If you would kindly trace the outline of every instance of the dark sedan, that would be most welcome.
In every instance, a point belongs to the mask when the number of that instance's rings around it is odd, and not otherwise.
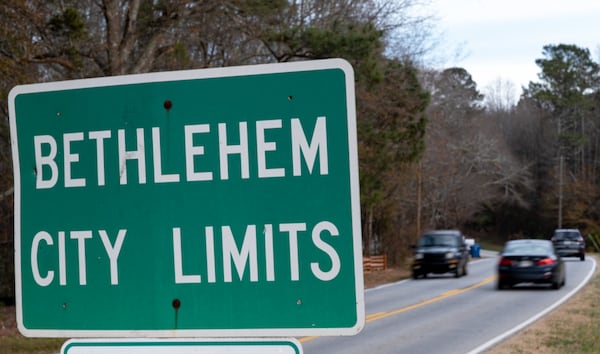
[[[522,240],[513,240],[506,243],[504,249],[500,255],[498,266],[498,272],[497,285],[498,289],[509,288],[520,283],[541,283],[550,284],[553,289],[558,289],[565,284],[565,268],[564,263],[560,255],[556,253],[552,243],[548,240],[532,239],[524,239]]]

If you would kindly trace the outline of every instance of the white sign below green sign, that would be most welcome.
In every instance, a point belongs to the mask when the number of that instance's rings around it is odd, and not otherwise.
[[[15,185],[15,264],[18,327],[26,336],[91,337],[183,337],[353,335],[363,328],[364,314],[354,83],[352,67],[342,59],[327,60],[122,76],[18,86],[9,93],[9,109]]]
[[[276,338],[272,339],[266,338],[254,339],[232,338],[227,340],[217,339],[187,339],[183,340],[165,339],[91,339],[69,340],[62,346],[61,354],[162,354],[166,353],[189,354],[302,354],[303,350],[299,342],[293,338]]]

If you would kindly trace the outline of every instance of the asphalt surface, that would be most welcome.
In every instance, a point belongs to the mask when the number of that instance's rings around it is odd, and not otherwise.
[[[578,291],[589,280],[596,266],[595,261],[589,257],[583,263],[576,258],[566,258],[566,286],[557,291],[544,286],[530,285],[519,286],[509,290],[496,291],[495,270],[497,254],[482,251],[483,258],[469,263],[469,275],[458,279],[450,275],[431,276],[427,279],[407,280],[367,290],[365,294],[366,312],[366,325],[362,332],[355,336],[345,337],[311,337],[299,338],[305,354],[315,354],[320,353],[339,354],[388,354],[409,353],[414,354],[451,353],[480,353],[531,323],[561,304]]]

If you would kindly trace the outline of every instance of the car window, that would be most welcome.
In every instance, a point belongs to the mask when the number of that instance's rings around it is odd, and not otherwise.
[[[555,233],[555,239],[577,239],[580,237],[580,233],[576,231],[561,231],[563,232],[559,232]]]
[[[457,237],[453,235],[426,235],[421,237],[419,241],[419,246],[422,247],[455,247],[459,246],[459,242]]]
[[[506,254],[517,254],[538,255],[544,255],[550,253],[550,248],[547,244],[533,243],[511,243],[507,244],[503,253]]]

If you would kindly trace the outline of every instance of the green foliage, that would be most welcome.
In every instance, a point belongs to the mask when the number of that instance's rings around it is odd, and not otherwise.
[[[361,191],[363,204],[367,205],[380,203],[390,195],[390,191],[396,187],[397,181],[392,176],[399,174],[407,164],[417,161],[420,157],[424,149],[424,137],[427,124],[425,110],[429,101],[429,94],[422,88],[416,75],[416,69],[410,65],[390,60],[383,69],[384,79],[381,83],[369,86],[361,95],[363,99],[357,103],[358,107],[359,155],[361,171]]]
[[[164,23],[164,15],[166,15],[167,7],[165,6],[163,1],[159,1],[155,2],[151,1],[142,1],[140,7],[139,11],[138,20],[142,32],[147,33],[152,33],[159,29]]]
[[[444,127],[450,130],[458,131],[461,134],[464,130],[465,126],[469,126],[473,117],[481,113],[482,109],[481,104],[483,97],[479,92],[476,84],[469,73],[464,68],[448,68],[439,73],[434,83],[435,87],[433,100],[430,108],[433,114],[441,115],[443,122],[441,122]]]
[[[232,2],[238,10],[241,15],[245,16],[262,18],[269,17],[274,14],[281,14],[282,10],[284,10],[291,5],[285,0],[236,0]]]
[[[82,17],[75,8],[67,8],[60,14],[53,16],[50,20],[48,24],[49,28],[55,35],[67,37],[75,39],[80,38],[85,34],[85,23]]]
[[[80,50],[82,43],[86,38],[85,21],[82,15],[75,8],[67,7],[62,13],[52,16],[47,25],[50,32],[54,37],[50,40],[55,42],[57,53],[62,53],[58,55],[69,58],[72,67],[79,68],[83,67],[83,62]]]
[[[183,43],[174,43],[164,54],[155,62],[166,70],[188,69],[193,67],[191,58],[187,48]]]
[[[385,251],[394,259],[396,254],[401,254],[410,240],[410,232],[404,241],[400,240],[402,231],[398,229],[399,216],[406,212],[402,204],[402,185],[413,172],[412,164],[419,160],[424,150],[424,137],[427,126],[426,108],[429,101],[429,95],[422,87],[417,77],[417,70],[411,64],[390,60],[382,63],[383,80],[379,82],[359,83],[357,87],[359,99],[357,101],[360,186],[364,228],[363,235],[367,245],[377,237],[381,242]]]
[[[381,79],[381,74],[377,72],[376,64],[376,60],[383,49],[381,40],[383,32],[370,23],[342,23],[337,21],[328,29],[310,28],[300,35],[301,43],[308,47],[307,56],[316,59],[335,57],[340,57],[345,58],[353,63],[359,76],[358,80],[368,78]]]
[[[545,195],[541,210],[550,218],[550,224],[554,224],[557,213],[561,213],[563,217],[563,224],[579,225],[583,226],[598,223],[595,199],[590,196],[598,195],[600,188],[597,181],[593,180],[595,164],[594,157],[597,153],[597,135],[599,131],[597,112],[600,107],[596,99],[600,84],[600,65],[593,60],[588,49],[569,44],[545,45],[542,53],[544,57],[535,61],[541,70],[539,76],[540,82],[531,82],[524,95],[540,107],[550,131],[555,130],[554,135],[544,137],[548,140],[551,155],[558,156],[565,163],[562,177],[557,166],[559,159],[553,158],[555,169],[546,169],[546,175],[539,175],[540,195]],[[564,207],[559,211],[558,200],[560,192]]]
[[[592,60],[589,50],[572,45],[562,44],[558,45],[546,45],[543,50],[544,58],[537,59],[536,63],[541,69],[539,76],[541,83],[530,83],[526,95],[533,99],[543,108],[552,113],[552,117],[558,121],[558,137],[556,143],[558,150],[570,156],[576,154],[586,143],[586,138],[583,134],[583,122],[594,106],[591,93],[600,87],[600,66]],[[570,158],[572,167],[574,159]]]
[[[600,229],[596,228],[592,230],[585,237],[587,242],[586,247],[587,245],[587,250],[593,252],[600,252]]]
[[[548,105],[554,110],[560,112],[571,109],[575,105],[582,103],[588,90],[597,89],[600,82],[600,66],[592,60],[589,50],[572,45],[561,44],[544,46],[543,51],[544,58],[536,59],[536,63],[541,69],[539,76],[541,83],[529,83],[528,95]]]
[[[357,81],[380,81],[383,77],[378,61],[383,50],[383,31],[376,28],[375,24],[343,21],[334,21],[326,26],[312,26],[298,25],[282,30],[271,31],[266,34],[264,40],[269,43],[283,43],[287,49],[276,55],[279,61],[287,61],[294,58],[314,59],[335,58],[343,58],[347,60],[354,66]]]

